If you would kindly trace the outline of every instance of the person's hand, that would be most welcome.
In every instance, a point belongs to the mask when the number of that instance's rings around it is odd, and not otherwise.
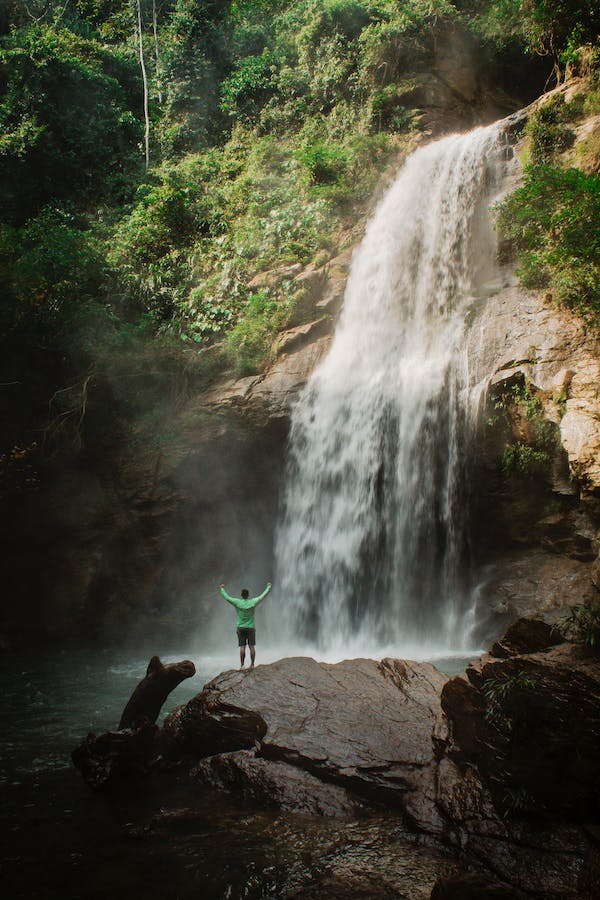
[[[267,585],[268,588],[271,588],[272,587],[272,583],[270,582],[268,582]]]
[[[221,583],[220,586],[221,589],[224,588],[224,583]]]

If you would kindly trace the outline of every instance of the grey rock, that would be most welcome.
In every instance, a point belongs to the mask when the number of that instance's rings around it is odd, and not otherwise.
[[[482,306],[467,337],[480,381],[493,384],[512,379],[518,372],[539,390],[545,393],[544,410],[546,417],[559,423],[562,444],[567,453],[571,471],[586,489],[593,490],[600,486],[600,345],[597,337],[576,315],[559,308],[546,296],[512,285],[503,289]],[[557,402],[564,403],[564,416],[559,416]]]

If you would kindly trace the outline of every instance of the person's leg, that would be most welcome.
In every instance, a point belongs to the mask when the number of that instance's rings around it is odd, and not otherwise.
[[[243,668],[245,663],[245,648],[246,640],[245,635],[243,629],[238,628],[237,633],[240,655],[240,668]]]
[[[249,645],[250,647],[250,656],[251,660],[250,669],[254,668],[255,658],[255,646],[253,645]]]

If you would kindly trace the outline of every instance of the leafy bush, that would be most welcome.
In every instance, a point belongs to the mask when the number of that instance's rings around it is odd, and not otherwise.
[[[290,314],[290,305],[285,302],[278,302],[264,290],[250,296],[237,324],[227,335],[225,349],[232,362],[236,372],[240,376],[256,373],[268,357],[274,337],[287,321]]]
[[[55,319],[69,303],[83,302],[84,298],[97,294],[103,279],[105,267],[99,249],[88,233],[78,228],[73,216],[62,210],[47,208],[20,229],[0,225],[0,271],[7,295],[3,307],[3,316],[14,324],[20,320],[33,316],[39,319]]]
[[[277,65],[277,58],[266,49],[261,55],[248,56],[244,57],[235,69],[221,84],[221,109],[232,118],[254,119],[275,90],[274,75]]]
[[[527,169],[523,185],[500,205],[498,223],[519,254],[519,274],[526,287],[552,289],[557,300],[577,312],[594,325],[600,323],[600,233],[597,225],[600,220],[600,176],[588,175],[576,168],[560,169],[545,165]]]
[[[571,129],[564,124],[565,119],[569,117],[569,106],[563,102],[562,97],[542,105],[530,119],[525,130],[531,139],[530,156],[530,163],[534,166],[553,163],[558,155],[572,145],[574,141],[574,134]]]
[[[544,418],[542,405],[539,398],[524,380],[523,383],[513,385],[495,398],[494,407],[504,419],[507,428],[513,427],[515,418],[525,417],[528,421],[528,429],[531,434],[529,442],[517,441],[510,444],[504,449],[500,461],[500,467],[505,474],[526,477],[543,475],[548,471],[558,444],[557,426]],[[499,417],[494,417],[489,424],[496,425]]]
[[[551,458],[548,452],[521,442],[515,442],[504,450],[501,459],[501,467],[505,474],[516,474],[522,476],[533,476],[543,474],[548,468]]]
[[[332,184],[339,182],[347,167],[348,161],[344,151],[338,145],[322,140],[306,141],[299,151],[298,156],[308,174],[309,179],[312,184]]]
[[[572,607],[567,616],[557,622],[556,627],[563,635],[585,643],[595,655],[600,656],[600,602],[588,605],[580,605]]]
[[[138,145],[141,135],[141,124],[129,107],[130,97],[123,86],[130,87],[138,81],[134,64],[92,40],[85,40],[68,31],[33,25],[25,31],[10,35],[0,43],[0,134],[0,190],[2,194],[5,220],[19,225],[49,203],[70,199],[87,202],[108,199],[119,202],[125,198],[143,170]]]

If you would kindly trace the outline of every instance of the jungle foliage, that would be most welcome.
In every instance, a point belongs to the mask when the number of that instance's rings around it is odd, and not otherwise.
[[[514,54],[545,53],[560,68],[591,37],[598,10],[590,0],[573,3],[542,0],[506,0],[500,5],[486,2],[437,0],[44,0],[5,0],[0,10],[0,275],[5,288],[0,322],[5,340],[20,348],[32,340],[60,355],[75,376],[93,365],[156,368],[161,352],[170,363],[178,349],[220,347],[204,359],[245,372],[256,370],[268,356],[276,331],[299,315],[301,297],[285,276],[258,288],[251,283],[258,272],[329,258],[364,206],[382,170],[420,125],[422,111],[417,78],[428,71],[440,36],[455,29],[468,33],[484,55],[513,60]],[[584,218],[597,215],[598,178],[555,171],[542,160],[524,187],[532,213],[527,221],[515,209],[515,241],[531,255],[541,279],[550,280],[569,304],[577,307],[580,284],[586,284],[586,309],[598,301],[598,248],[584,228]],[[549,184],[566,209],[551,211],[542,198]],[[146,120],[141,59],[147,86]],[[144,165],[146,128],[150,165]]]
[[[518,254],[520,278],[525,287],[548,288],[556,301],[579,314],[594,328],[600,324],[600,172],[585,172],[569,163],[563,164],[562,155],[573,143],[573,133],[568,123],[575,123],[585,112],[583,97],[566,104],[561,96],[539,108],[529,123],[529,160],[523,185],[507,198],[500,207],[498,221],[500,227]]]

